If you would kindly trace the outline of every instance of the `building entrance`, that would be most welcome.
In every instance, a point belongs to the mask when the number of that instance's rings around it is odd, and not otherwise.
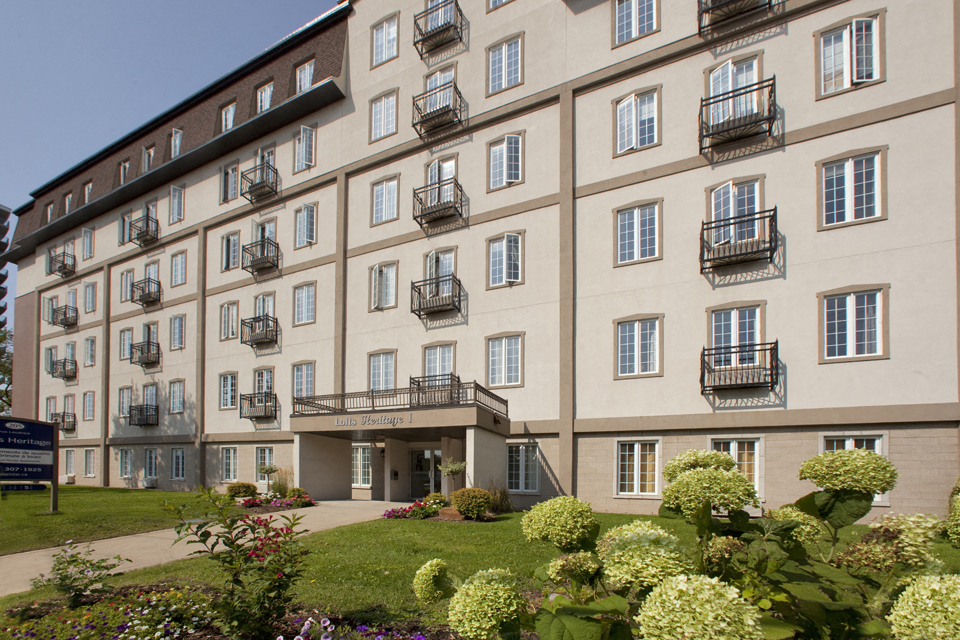
[[[442,461],[441,450],[410,449],[410,456],[411,480],[410,495],[412,499],[420,499],[431,493],[441,491],[441,473],[439,467]]]

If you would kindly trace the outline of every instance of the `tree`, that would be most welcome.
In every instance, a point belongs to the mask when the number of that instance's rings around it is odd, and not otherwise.
[[[13,340],[14,338],[12,330],[5,329],[0,329],[0,416],[11,416],[12,400],[13,370],[12,364],[13,354]]]

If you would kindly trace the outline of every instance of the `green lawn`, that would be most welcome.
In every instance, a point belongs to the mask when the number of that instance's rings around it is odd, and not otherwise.
[[[0,555],[61,545],[68,540],[83,542],[174,527],[176,520],[160,507],[164,499],[183,502],[185,493],[115,488],[60,486],[59,514],[49,514],[50,491],[6,492],[0,504]]]

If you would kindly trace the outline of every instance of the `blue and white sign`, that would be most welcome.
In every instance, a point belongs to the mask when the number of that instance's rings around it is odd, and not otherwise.
[[[57,434],[55,426],[47,423],[29,420],[15,419],[0,419],[0,480],[53,480],[56,472],[54,468],[54,447]]]

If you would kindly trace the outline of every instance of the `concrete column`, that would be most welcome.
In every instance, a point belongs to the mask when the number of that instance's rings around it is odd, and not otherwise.
[[[456,461],[464,461],[464,442],[461,438],[441,437],[441,456],[444,464],[449,457]],[[441,481],[441,490],[448,498],[456,489],[464,487],[464,479],[463,474],[454,477],[442,476]]]
[[[409,499],[410,495],[409,484],[410,486],[408,447],[406,442],[394,439],[385,438],[384,445],[385,454],[384,463],[384,501],[404,501]]]
[[[467,427],[466,440],[466,486],[486,488],[497,482],[506,483],[506,438],[502,436],[478,427]]]
[[[347,500],[352,498],[351,477],[352,454],[350,441],[342,439],[303,433],[299,433],[294,435],[294,451],[293,456],[295,477],[299,479],[300,486],[306,490],[312,498],[319,500]]]

